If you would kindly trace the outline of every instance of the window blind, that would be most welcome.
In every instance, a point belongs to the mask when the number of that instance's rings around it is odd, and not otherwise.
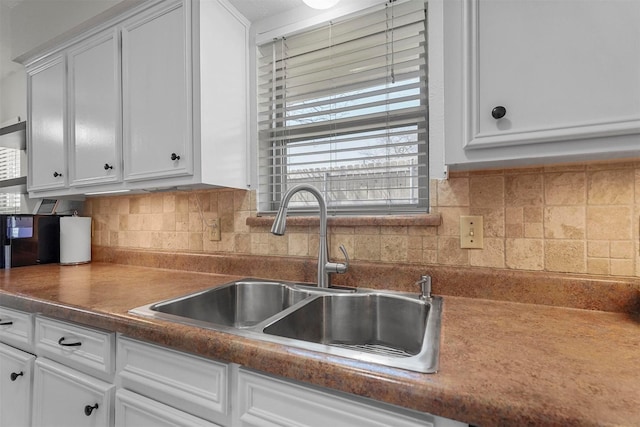
[[[20,157],[19,150],[4,147],[0,147],[0,180],[11,179],[16,178],[20,176]],[[0,193],[0,213],[13,213],[20,212],[20,205],[21,195],[14,193]]]
[[[387,3],[384,8],[338,22],[331,22],[318,28],[278,39],[258,47],[259,177],[259,211],[276,211],[282,195],[287,189],[301,183],[313,184],[325,197],[329,211],[336,213],[387,213],[426,211],[428,202],[426,12],[424,0]],[[290,209],[315,211],[316,201],[302,191],[291,200]]]

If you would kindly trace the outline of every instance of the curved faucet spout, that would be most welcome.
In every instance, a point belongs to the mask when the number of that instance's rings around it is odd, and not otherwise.
[[[302,184],[291,188],[284,194],[278,211],[271,229],[271,233],[278,235],[284,235],[286,228],[287,207],[293,195],[301,191],[306,191],[310,193],[317,199],[319,206],[320,223],[319,238],[318,269],[318,273],[317,277],[318,283],[318,287],[325,288],[329,287],[330,282],[329,273],[327,269],[328,252],[327,241],[327,212],[326,203],[321,193],[315,187],[306,184]]]

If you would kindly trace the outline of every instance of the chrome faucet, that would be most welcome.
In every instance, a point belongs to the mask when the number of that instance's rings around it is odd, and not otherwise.
[[[285,234],[287,210],[289,202],[293,195],[300,191],[306,191],[312,194],[318,201],[320,213],[320,219],[318,265],[317,281],[320,288],[328,288],[330,285],[329,273],[336,273],[341,274],[347,272],[349,265],[349,260],[347,252],[343,245],[339,246],[346,259],[346,263],[338,263],[328,262],[327,229],[327,212],[326,203],[321,193],[315,187],[304,184],[290,188],[284,195],[282,200],[271,229],[272,234],[281,236]]]

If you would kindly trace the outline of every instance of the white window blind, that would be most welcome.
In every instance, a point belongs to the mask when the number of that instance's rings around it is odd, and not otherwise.
[[[0,147],[0,180],[4,180],[16,178],[20,176],[20,154],[19,150],[8,148]],[[15,213],[20,212],[20,205],[21,195],[17,193],[0,193],[0,213]]]
[[[426,28],[426,12],[424,0],[387,3],[384,8],[338,22],[332,22],[309,31],[277,39],[258,47],[259,158],[259,210],[264,212],[276,210],[282,195],[287,189],[301,183],[313,184],[325,196],[329,210],[335,213],[378,213],[425,212],[428,204],[428,156]],[[290,205],[291,209],[315,211],[316,201],[302,192],[295,196]]]

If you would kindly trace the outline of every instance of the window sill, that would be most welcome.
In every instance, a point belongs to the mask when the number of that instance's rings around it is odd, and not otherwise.
[[[328,226],[417,226],[436,227],[441,225],[441,216],[438,212],[433,214],[411,215],[366,216],[336,216],[328,217]],[[287,225],[306,226],[312,226],[320,224],[318,216],[291,216],[287,218]],[[272,226],[274,216],[262,216],[260,217],[248,217],[246,220],[246,225],[251,226]]]

